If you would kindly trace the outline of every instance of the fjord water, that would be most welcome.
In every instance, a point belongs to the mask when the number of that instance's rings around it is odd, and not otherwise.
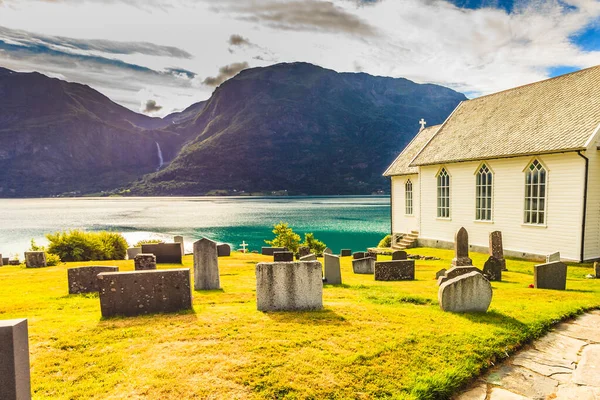
[[[171,242],[174,235],[183,235],[186,242],[186,250],[191,250],[191,242],[206,237],[219,242],[230,243],[233,249],[238,249],[243,240],[248,243],[250,250],[260,250],[266,239],[272,239],[272,226],[281,221],[288,222],[297,233],[313,232],[317,238],[323,241],[336,253],[342,248],[349,248],[356,251],[377,245],[378,241],[390,231],[390,217],[389,196],[364,196],[356,197],[340,196],[336,197],[209,197],[109,198],[0,199],[0,251],[5,257],[17,253],[21,255],[27,249],[32,238],[39,244],[47,243],[44,237],[46,233],[64,230],[81,229],[89,231],[108,230],[122,232],[131,246],[142,238],[163,238]]]

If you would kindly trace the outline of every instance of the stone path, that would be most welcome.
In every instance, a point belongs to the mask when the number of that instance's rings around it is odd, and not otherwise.
[[[508,359],[501,365],[495,367],[479,379],[470,389],[456,396],[454,400],[492,400],[547,399],[582,400],[600,400],[600,311],[593,311],[568,322],[560,323],[548,334]]]

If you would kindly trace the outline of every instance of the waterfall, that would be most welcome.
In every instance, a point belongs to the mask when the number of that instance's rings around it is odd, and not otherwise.
[[[156,142],[157,151],[158,155],[159,163],[158,167],[156,170],[156,171],[160,170],[160,169],[164,164],[163,156],[161,148],[158,142]]]

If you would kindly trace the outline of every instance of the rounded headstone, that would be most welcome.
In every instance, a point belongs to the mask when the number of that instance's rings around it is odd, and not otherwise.
[[[156,258],[154,254],[140,253],[135,256],[134,261],[134,267],[136,271],[145,270],[156,270]]]
[[[446,281],[439,287],[438,296],[438,300],[442,310],[450,312],[486,312],[490,306],[493,294],[490,282],[479,272],[471,272]]]

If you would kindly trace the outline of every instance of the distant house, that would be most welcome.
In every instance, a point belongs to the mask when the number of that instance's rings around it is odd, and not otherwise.
[[[413,234],[420,245],[436,247],[452,247],[454,233],[462,226],[468,230],[470,242],[474,250],[486,251],[489,231],[502,231],[505,251],[508,255],[535,258],[560,250],[563,260],[583,261],[600,258],[600,159],[599,148],[600,114],[600,65],[569,74],[462,102],[443,124],[422,129],[391,165],[383,175],[391,177],[392,209],[392,233],[398,235]]]

